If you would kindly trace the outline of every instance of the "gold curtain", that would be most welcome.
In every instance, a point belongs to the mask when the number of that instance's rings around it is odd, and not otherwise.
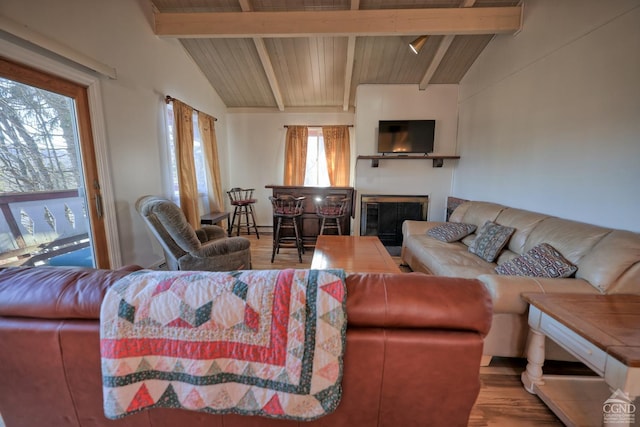
[[[219,161],[215,128],[215,119],[211,116],[198,111],[198,124],[203,146],[206,163],[206,166],[209,208],[209,212],[221,212],[221,208],[224,204],[222,187],[221,183]]]
[[[193,108],[179,101],[174,99],[173,104],[175,127],[176,154],[178,173],[178,179],[180,199],[180,206],[185,215],[188,222],[195,228],[199,228],[200,220],[198,205],[198,195],[195,171],[193,148],[193,125],[192,121],[193,113]]]
[[[289,126],[286,134],[284,176],[284,185],[293,185],[297,186],[304,185],[306,167],[307,147],[308,130],[306,126]]]
[[[323,126],[322,129],[327,167],[331,186],[348,186],[350,183],[350,157],[351,159],[350,147],[349,130],[347,126]]]

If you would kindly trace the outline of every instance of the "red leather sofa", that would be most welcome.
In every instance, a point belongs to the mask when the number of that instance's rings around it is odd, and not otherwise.
[[[103,414],[99,338],[99,311],[105,289],[137,266],[116,271],[61,267],[36,267],[0,270],[0,413],[8,427],[45,426],[208,426],[286,427],[291,426],[465,426],[479,391],[479,369],[484,337],[491,326],[491,300],[485,288],[475,279],[443,278],[416,273],[402,274],[352,274],[347,276],[347,342],[344,360],[343,397],[335,412],[312,422],[301,422],[235,415],[215,415],[176,409],[153,409],[115,421],[106,419]]]

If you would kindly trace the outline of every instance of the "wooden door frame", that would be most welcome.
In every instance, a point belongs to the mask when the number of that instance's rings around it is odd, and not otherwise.
[[[5,60],[21,71],[17,78],[9,76],[13,80],[39,87],[37,75],[49,75],[49,79],[54,79],[60,82],[61,90],[53,90],[76,100],[76,113],[78,117],[78,129],[83,159],[82,163],[87,199],[87,207],[91,223],[92,244],[94,248],[95,264],[97,268],[116,268],[122,265],[121,260],[115,213],[111,187],[110,174],[107,164],[104,124],[102,112],[99,79],[95,76],[3,40],[0,40],[0,49]],[[98,219],[98,203],[102,203],[103,217]],[[52,90],[50,86],[45,89]]]

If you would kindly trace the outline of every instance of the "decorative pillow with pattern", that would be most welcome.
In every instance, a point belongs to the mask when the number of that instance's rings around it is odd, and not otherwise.
[[[577,271],[577,267],[563,257],[557,250],[547,243],[541,243],[528,251],[524,254],[500,265],[495,268],[496,273],[502,275],[525,276],[551,278],[566,278],[571,276]]]
[[[472,224],[459,223],[453,222],[449,222],[430,229],[427,233],[427,235],[441,241],[449,243],[457,241],[476,231],[476,226]]]
[[[488,262],[493,262],[498,256],[500,252],[504,247],[515,230],[515,228],[503,226],[490,221],[487,221],[479,230],[476,237],[468,248],[469,252],[479,256]]]

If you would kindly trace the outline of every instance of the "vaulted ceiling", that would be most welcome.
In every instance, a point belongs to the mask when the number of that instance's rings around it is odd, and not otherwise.
[[[429,85],[458,83],[495,34],[514,33],[521,28],[522,1],[503,0],[173,0],[152,0],[155,10],[155,33],[161,37],[177,37],[229,108],[276,108],[283,111],[306,107],[348,110],[354,107],[356,87],[360,84],[414,84],[423,89]],[[428,35],[426,42],[417,55],[410,51],[408,43],[422,35]]]

